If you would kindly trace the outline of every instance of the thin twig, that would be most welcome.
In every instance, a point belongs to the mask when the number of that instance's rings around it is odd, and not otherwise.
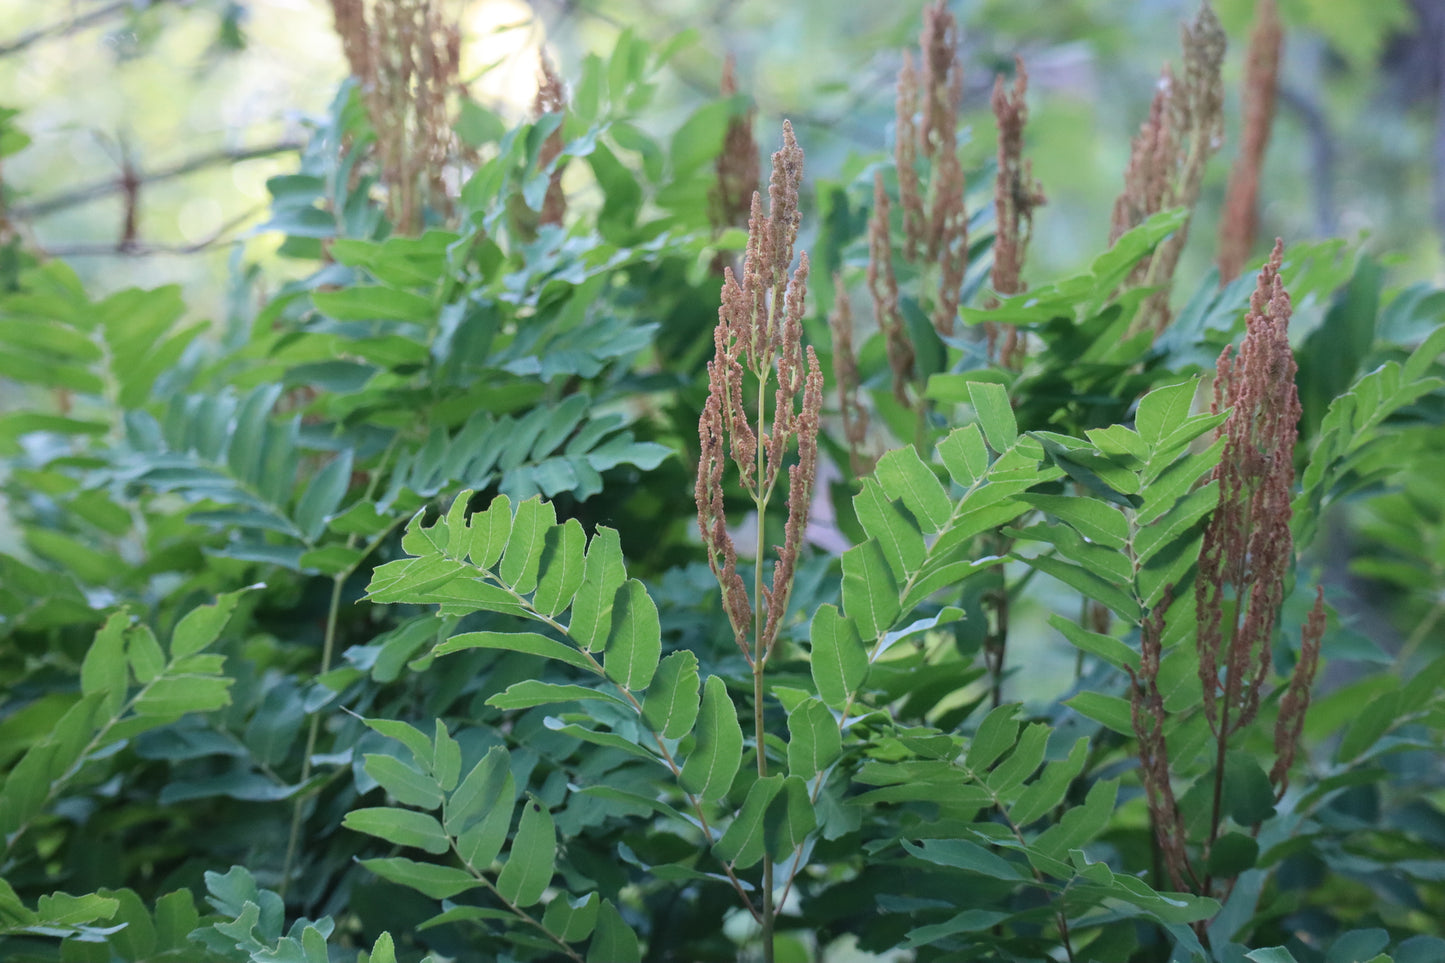
[[[235,163],[299,150],[302,145],[295,140],[282,140],[256,147],[237,149],[223,149],[199,154],[170,166],[148,173],[133,172],[133,182],[138,187],[187,175],[214,165]],[[128,182],[128,176],[123,172],[116,177],[100,180],[25,204],[11,206],[9,213],[15,219],[33,219],[124,191]]]
[[[116,15],[138,8],[132,0],[115,0],[82,15],[70,17],[33,30],[5,43],[0,43],[0,57],[20,52],[36,43],[50,39],[64,37]],[[150,7],[159,5],[169,0],[150,0]]]
[[[234,229],[254,217],[263,208],[254,207],[230,219],[205,238],[199,241],[186,244],[151,244],[139,242],[133,239],[115,244],[93,243],[44,248],[44,253],[52,257],[143,257],[164,255],[183,256],[199,253],[222,244],[231,243],[235,238],[231,236]]]

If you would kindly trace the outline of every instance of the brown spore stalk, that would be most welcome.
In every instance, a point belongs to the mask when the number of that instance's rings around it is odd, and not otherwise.
[[[376,136],[376,150],[388,196],[389,215],[400,232],[420,232],[427,209],[448,212],[451,206],[442,174],[456,147],[447,104],[449,95],[460,88],[460,29],[444,18],[436,0],[331,0],[335,26],[353,75],[360,81],[363,101]]]
[[[1238,276],[1253,247],[1258,227],[1258,200],[1260,176],[1274,118],[1283,33],[1275,0],[1260,0],[1247,52],[1247,63],[1243,94],[1243,121],[1238,155],[1231,169],[1219,231],[1218,262],[1221,285],[1230,282]]]
[[[805,252],[790,273],[799,222],[798,195],[804,159],[789,123],[784,122],[784,147],[774,154],[767,214],[760,195],[754,192],[741,281],[729,266],[725,271],[713,360],[708,363],[709,395],[699,422],[701,453],[695,491],[699,529],[740,649],[755,667],[765,662],[779,633],[807,523],[817,468],[817,440],[824,382],[814,350],[802,346],[802,328],[809,263]],[[737,569],[737,551],[727,527],[724,499],[725,468],[730,459],[743,488],[758,507],[759,541],[757,585],[752,599]],[[776,488],[790,446],[797,449],[797,461],[787,469],[788,509],[783,544],[777,547],[771,589],[761,584],[763,510]],[[767,388],[774,381],[773,404],[768,418]]]

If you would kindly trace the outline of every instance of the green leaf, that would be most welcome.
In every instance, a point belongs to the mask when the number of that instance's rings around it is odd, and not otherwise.
[[[441,824],[434,818],[423,813],[387,807],[373,807],[354,810],[347,813],[341,825],[352,830],[381,838],[398,845],[417,847],[435,855],[448,852],[449,843]]]
[[[992,792],[1000,797],[1007,797],[1031,775],[1042,762],[1049,735],[1049,727],[1042,723],[1032,723],[1025,727],[1014,749],[986,778],[985,783]]]
[[[581,525],[575,518],[569,518],[562,526],[549,529],[546,534],[540,562],[540,569],[537,587],[533,599],[533,606],[544,615],[555,616],[570,604],[584,577],[586,537]]]
[[[499,494],[485,511],[473,514],[470,518],[468,528],[470,537],[468,555],[472,563],[482,570],[490,570],[501,557],[510,536],[512,524],[512,513],[509,498],[504,494]]]
[[[630,579],[616,590],[612,616],[612,626],[606,645],[603,668],[609,678],[630,691],[642,691],[648,687],[657,669],[661,652],[661,628],[657,609],[640,580]]]
[[[1093,499],[1067,496],[1031,494],[1020,495],[1020,500],[1061,520],[1092,542],[1113,549],[1120,550],[1124,548],[1129,536],[1128,522],[1118,509],[1110,505]]]
[[[1240,826],[1250,826],[1260,823],[1274,814],[1275,810],[1274,790],[1269,778],[1256,758],[1245,752],[1226,753],[1224,776],[1224,803],[1229,816]]]
[[[547,728],[563,735],[596,745],[615,749],[649,763],[662,764],[660,757],[639,744],[636,737],[629,738],[615,732],[593,729],[574,722],[565,721],[556,717],[548,716],[543,721]],[[586,718],[576,713],[568,715],[568,719]]]
[[[382,735],[400,742],[410,750],[419,766],[427,766],[434,753],[433,745],[428,737],[418,729],[405,722],[387,719],[362,719],[365,725]]]
[[[817,817],[807,784],[803,777],[798,775],[790,775],[783,780],[782,789],[773,799],[768,808],[765,819],[767,840],[769,852],[780,861],[787,858],[806,842],[807,836],[818,828]]]
[[[1256,839],[1244,833],[1230,832],[1222,835],[1213,842],[1206,865],[1206,872],[1217,878],[1229,878],[1234,877],[1254,867],[1259,854],[1259,845]]]
[[[513,684],[504,691],[489,698],[487,704],[505,710],[514,710],[549,704],[592,700],[608,702],[630,710],[631,704],[615,696],[600,690],[578,685],[546,683],[533,679],[528,679]]]
[[[965,764],[970,771],[981,775],[1016,742],[1019,725],[1015,718],[1020,708],[1019,704],[1005,704],[995,708],[985,717],[971,741],[965,759]]]
[[[650,729],[667,739],[680,739],[692,730],[699,713],[700,682],[697,656],[689,650],[678,650],[662,660],[647,692],[642,709],[643,718]]]
[[[789,773],[808,779],[827,768],[842,753],[841,737],[837,721],[826,705],[819,700],[809,698],[798,704],[788,714],[789,741],[788,746]]]
[[[562,893],[547,904],[542,923],[547,930],[569,943],[575,943],[587,938],[591,934],[596,923],[600,901],[595,891],[574,899]]]
[[[1072,782],[1083,770],[1088,760],[1089,737],[1080,737],[1075,743],[1066,759],[1048,763],[1040,776],[1026,787],[1008,811],[1009,820],[1016,825],[1025,826],[1043,817],[1050,811],[1062,803]]]
[[[599,651],[605,648],[611,629],[614,602],[618,590],[626,580],[619,535],[616,530],[599,526],[588,547],[582,584],[575,596],[568,632],[587,651]]]
[[[130,613],[123,609],[111,615],[97,633],[81,665],[80,678],[82,694],[104,693],[108,715],[116,715],[124,701],[129,685],[129,675],[125,652],[126,631],[130,622]]]
[[[854,513],[866,534],[877,540],[895,577],[902,579],[921,564],[925,556],[924,538],[916,525],[904,512],[899,501],[890,501],[876,479],[866,478],[863,482],[862,489],[853,499]]]
[[[1050,575],[1089,598],[1106,606],[1127,621],[1137,623],[1142,615],[1138,603],[1120,587],[1107,581],[1094,572],[1077,565],[1052,557],[1043,555],[1024,559],[1030,566]]]
[[[443,797],[442,789],[435,779],[393,756],[382,754],[364,754],[363,769],[393,797],[402,804],[425,809],[437,809],[442,805]]]
[[[335,514],[349,486],[352,473],[352,454],[349,449],[343,451],[329,462],[310,482],[297,505],[295,513],[296,524],[309,542],[315,542],[324,533],[329,516]]]
[[[1191,379],[1177,384],[1153,389],[1140,400],[1135,417],[1135,426],[1140,436],[1151,446],[1155,445],[1180,427],[1190,415],[1194,398],[1198,389],[1198,379]]]
[[[437,313],[431,299],[389,287],[356,285],[331,291],[314,291],[311,295],[312,301],[318,311],[338,321],[407,321],[429,323],[435,320]]]
[[[597,670],[595,662],[584,653],[567,644],[536,633],[481,631],[457,635],[433,648],[433,654],[439,656],[472,649],[491,649],[513,651],[555,660],[595,674]]]
[[[1245,957],[1255,963],[1297,963],[1296,958],[1285,948],[1281,946],[1253,950],[1245,953]]]
[[[1360,963],[1364,961],[1375,963],[1382,958],[1382,954],[1391,941],[1390,934],[1384,928],[1353,929],[1338,935],[1326,953],[1325,963]],[[1383,960],[1387,963],[1392,959],[1388,956],[1383,956]]]
[[[1400,714],[1399,703],[1400,696],[1398,690],[1391,689],[1380,693],[1357,712],[1343,736],[1336,750],[1335,757],[1339,762],[1347,762],[1355,759],[1372,747],[1396,722]]]
[[[900,498],[926,532],[937,532],[950,520],[952,505],[946,491],[932,470],[925,464],[912,446],[906,446],[884,454],[875,467],[874,476],[891,498]]]
[[[432,899],[450,899],[463,892],[483,886],[483,882],[462,869],[434,864],[417,862],[403,857],[392,857],[360,860],[361,865],[383,879],[411,888]]]
[[[1034,846],[1042,854],[1061,859],[1071,850],[1080,848],[1091,841],[1108,827],[1113,816],[1118,787],[1118,779],[1098,780],[1090,787],[1083,804],[1069,807],[1060,820],[1035,839]]]
[[[878,541],[871,538],[844,553],[842,560],[843,576],[842,594],[844,611],[857,628],[863,642],[871,642],[877,639],[892,623],[899,613],[898,586]]]
[[[535,496],[518,505],[499,571],[502,581],[519,594],[525,595],[536,588],[539,569],[547,531],[556,524],[553,506]]]
[[[986,382],[970,382],[968,386],[969,395],[978,417],[978,422],[989,445],[995,452],[1003,452],[1013,446],[1018,437],[1017,425],[1007,391],[1002,385]]]
[[[1132,737],[1134,733],[1132,722],[1132,711],[1129,701],[1119,697],[1096,692],[1085,691],[1076,695],[1064,703],[1086,717],[1117,733]]]
[[[135,704],[135,711],[141,716],[179,716],[186,713],[213,711],[230,704],[229,689],[233,682],[232,678],[182,674],[161,677],[143,690]]]
[[[820,698],[831,708],[841,709],[867,676],[868,668],[867,652],[853,622],[841,616],[834,604],[825,604],[817,610],[811,624],[811,673]]]
[[[955,482],[965,489],[970,489],[985,475],[989,466],[988,452],[978,426],[971,424],[953,431],[937,444],[937,450],[946,468]]]
[[[384,931],[377,938],[369,954],[362,950],[358,957],[358,963],[397,963],[395,953],[394,941],[389,932]]]
[[[765,851],[765,819],[769,805],[783,787],[784,777],[779,775],[758,778],[749,789],[741,808],[713,849],[717,856],[738,868],[748,868],[762,859]]]
[[[743,737],[736,710],[720,677],[708,676],[704,688],[694,749],[688,754],[678,780],[686,790],[708,802],[719,800],[727,793],[741,764]]]
[[[100,920],[109,920],[114,917],[120,906],[119,900],[92,894],[77,896],[58,892],[40,896],[37,901],[37,911],[42,922],[52,926],[80,926]]]
[[[1095,656],[1122,671],[1132,668],[1138,671],[1140,655],[1122,641],[1111,636],[1085,630],[1074,621],[1061,615],[1054,615],[1049,618],[1049,624],[1057,629],[1077,648],[1084,652]]]
[[[435,720],[434,753],[431,768],[432,773],[441,789],[448,792],[455,789],[460,776],[461,758],[461,749],[459,743],[451,736],[445,723],[439,718]]]
[[[961,839],[925,839],[920,845],[904,838],[902,845],[911,855],[935,864],[955,868],[1001,880],[1016,882],[1032,878],[1025,869],[972,842]]]
[[[672,138],[669,152],[675,178],[679,178],[716,159],[723,149],[723,138],[730,120],[736,116],[745,116],[733,99],[724,99],[702,105],[678,127]]]
[[[510,849],[508,859],[496,881],[496,889],[503,899],[523,908],[533,905],[540,900],[553,876],[556,853],[556,834],[551,814],[536,798],[529,795],[523,806],[523,812],[519,827]]]
[[[214,604],[197,607],[180,620],[173,633],[171,643],[171,654],[173,658],[179,658],[197,652],[215,642],[229,620],[242,594],[260,586],[251,586],[244,589],[220,595]]]
[[[457,836],[457,848],[461,858],[478,871],[485,870],[499,854],[510,828],[516,795],[515,782],[510,769],[510,760],[504,748],[494,746],[468,775],[446,802],[443,812],[447,832]]]
[[[974,933],[990,929],[1010,918],[1011,914],[992,910],[970,909],[957,914],[948,921],[917,927],[909,931],[907,942],[902,943],[900,948],[907,949],[925,945],[962,933]]]
[[[1169,546],[1174,539],[1186,532],[1217,507],[1219,498],[1219,481],[1211,481],[1189,493],[1139,531],[1134,539],[1134,550],[1140,565],[1145,565],[1159,551]]]
[[[641,963],[641,953],[638,938],[635,933],[622,917],[610,900],[603,899],[599,912],[594,936],[588,948],[587,963]]]

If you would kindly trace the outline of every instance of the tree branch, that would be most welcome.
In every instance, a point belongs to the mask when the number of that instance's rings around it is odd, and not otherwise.
[[[1294,111],[1305,128],[1309,144],[1310,182],[1317,233],[1321,236],[1332,236],[1338,232],[1338,219],[1334,198],[1334,182],[1336,153],[1334,137],[1323,109],[1309,93],[1298,87],[1281,83],[1278,92],[1281,104]]]
[[[63,37],[103,21],[113,16],[137,9],[137,5],[131,0],[114,0],[109,3],[81,15],[70,17],[36,29],[7,42],[0,43],[0,57],[7,56],[21,51],[36,43],[53,38]],[[157,6],[170,0],[150,0],[149,6]]]
[[[118,176],[97,181],[26,204],[15,204],[8,213],[18,219],[34,219],[54,212],[126,191],[128,183],[133,183],[135,187],[183,176],[214,165],[239,162],[299,150],[302,145],[295,141],[285,140],[257,147],[240,149],[224,149],[197,155],[168,167],[146,174],[121,172]]]
[[[228,220],[203,240],[186,244],[163,244],[143,242],[134,237],[123,237],[116,243],[86,243],[44,248],[44,254],[51,257],[144,257],[162,255],[173,255],[182,256],[198,253],[233,240],[230,236],[234,230],[257,215],[264,208],[256,207]]]

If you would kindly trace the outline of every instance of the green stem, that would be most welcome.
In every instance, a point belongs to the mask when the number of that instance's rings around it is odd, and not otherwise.
[[[1402,646],[1396,658],[1395,670],[1397,674],[1403,676],[1413,655],[1418,647],[1431,632],[1440,619],[1445,613],[1445,601],[1437,601],[1427,614],[1425,618],[1420,621]]]
[[[453,838],[450,843],[452,853],[466,866],[468,871],[508,909],[513,915],[541,932],[546,938],[557,946],[561,952],[576,963],[584,963],[583,958],[569,945],[565,939],[549,930],[544,923],[535,918],[524,909],[501,895],[493,882],[486,878],[485,874],[462,855]]]
[[[294,804],[287,846],[279,888],[279,894],[284,901],[288,890],[292,869],[296,858],[305,805],[310,795],[302,788],[298,793]],[[350,571],[334,576],[331,596],[327,614],[319,675],[324,675],[329,671],[333,654],[341,594],[344,582]],[[299,784],[303,788],[311,776],[312,760],[319,732],[320,714],[313,714],[309,724]]]
[[[763,370],[759,379],[757,432],[758,441],[756,466],[758,490],[755,499],[757,522],[754,564],[754,644],[753,675],[754,721],[758,775],[760,779],[767,777],[767,767],[764,722],[764,674],[769,642],[765,637],[766,626],[764,608],[763,563],[766,546],[766,509],[772,486],[765,486],[765,447],[763,443],[766,406],[767,369]],[[774,963],[774,869],[772,855],[765,850],[763,857],[762,900],[761,921],[764,963]]]

